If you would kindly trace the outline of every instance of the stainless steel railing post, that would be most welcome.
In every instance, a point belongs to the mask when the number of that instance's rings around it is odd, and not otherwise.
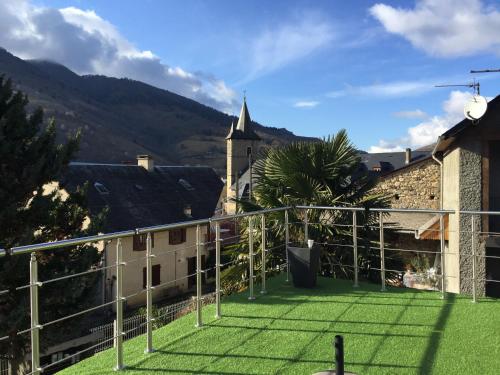
[[[216,246],[216,311],[215,318],[220,319],[221,317],[221,289],[220,270],[221,248],[220,227],[220,223],[216,221],[215,225],[215,229],[216,239],[215,238]]]
[[[31,356],[32,374],[40,374],[41,369],[40,366],[39,332],[41,328],[39,324],[39,314],[38,293],[38,289],[40,285],[38,281],[38,268],[36,255],[33,251],[30,258],[30,301],[31,323]]]
[[[380,239],[379,237],[380,243],[380,255],[381,261],[380,265],[381,279],[381,291],[385,291],[386,290],[385,279],[385,252],[384,231],[383,216],[383,212],[379,212],[379,221]]]
[[[475,216],[473,213],[471,216],[471,237],[472,245],[471,243],[472,251],[472,302],[476,302],[477,301],[476,276],[476,261],[477,263],[476,254],[476,241],[475,220]]]
[[[266,288],[266,227],[265,216],[263,213],[261,216],[261,231],[262,229],[261,238],[261,264],[261,289],[260,293],[262,294],[266,294],[267,293]]]
[[[148,232],[146,242],[146,290],[147,304],[146,309],[147,313],[146,320],[147,345],[145,353],[151,353],[155,350],[153,349],[152,336],[152,325],[154,320],[152,316],[152,298],[153,300],[152,292],[153,288],[152,281],[152,259],[154,256],[152,253],[152,241],[151,234],[152,233]]]
[[[255,299],[254,292],[253,277],[254,279],[254,268],[253,237],[253,220],[252,216],[248,216],[248,229],[249,251],[249,295],[248,299],[250,300],[254,300]]]
[[[354,271],[354,283],[353,287],[358,287],[358,271],[359,273],[358,264],[358,253],[357,232],[357,214],[355,210],[353,210],[352,213],[353,215],[352,220],[353,230],[352,234],[353,238],[353,243]]]
[[[308,211],[306,208],[304,211],[304,243],[308,243],[307,242],[309,238],[308,227]]]
[[[117,238],[116,255],[116,365],[114,369],[117,371],[124,369],[123,358],[123,301],[124,303],[123,294],[123,268],[124,264],[122,258],[122,245],[121,238]]]
[[[197,225],[196,230],[196,265],[197,269],[196,276],[196,290],[197,294],[196,303],[196,314],[197,318],[196,323],[196,327],[203,327],[202,316],[202,279],[201,248],[201,229],[200,225]]]
[[[286,267],[286,282],[289,282],[290,267],[289,262],[289,249],[288,251],[289,243],[289,221],[288,210],[285,210],[285,237]]]
[[[441,294],[442,292],[441,298],[444,299],[446,294],[445,265],[445,235],[444,216],[442,212],[440,215],[439,221],[440,229],[440,245],[441,267]]]

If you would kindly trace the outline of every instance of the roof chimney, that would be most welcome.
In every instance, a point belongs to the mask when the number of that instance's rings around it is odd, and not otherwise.
[[[138,166],[142,166],[144,168],[149,172],[152,172],[154,169],[154,161],[151,155],[138,155],[137,158],[137,162]]]
[[[405,164],[408,165],[411,161],[411,148],[406,148],[405,153]]]

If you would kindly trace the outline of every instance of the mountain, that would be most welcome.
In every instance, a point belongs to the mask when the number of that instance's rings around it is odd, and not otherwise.
[[[24,91],[28,95],[31,107],[40,106],[44,109],[46,118],[53,117],[58,125],[58,135],[61,139],[81,128],[82,136],[78,160],[94,162],[135,162],[135,156],[139,154],[151,154],[159,163],[172,165],[183,164],[195,165],[200,164],[212,166],[222,173],[225,169],[225,137],[234,118],[197,102],[165,90],[154,87],[138,81],[91,75],[80,76],[62,65],[47,61],[23,60],[0,48],[0,74],[12,79],[15,89]],[[254,122],[255,130],[263,140],[263,148],[287,143],[307,138],[298,137],[286,129],[267,127]]]

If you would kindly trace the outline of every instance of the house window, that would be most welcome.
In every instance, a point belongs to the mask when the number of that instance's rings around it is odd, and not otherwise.
[[[146,249],[147,234],[140,234],[138,235],[134,235],[133,238],[133,251],[145,251]],[[154,247],[154,233],[151,233],[151,237],[152,247]]]
[[[161,282],[160,273],[161,269],[161,265],[157,264],[159,265],[153,265],[152,268],[152,286],[156,286],[160,284]],[[147,288],[146,287],[147,281],[147,270],[145,266],[143,269],[143,289]]]
[[[175,245],[180,244],[186,241],[186,228],[181,228],[179,229],[170,230],[169,233],[169,244],[171,245]]]
[[[196,285],[196,257],[190,257],[188,258],[187,259],[187,272],[189,277],[188,278],[188,288],[190,288]],[[205,255],[201,255],[201,267],[203,271],[206,267],[205,266],[206,262],[205,259]],[[202,272],[202,283],[205,284],[206,282],[206,274]]]

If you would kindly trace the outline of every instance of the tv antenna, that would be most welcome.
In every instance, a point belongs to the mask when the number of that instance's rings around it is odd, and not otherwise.
[[[486,69],[482,70],[471,70],[470,73],[487,73],[500,72],[500,69]]]
[[[470,99],[464,106],[464,114],[466,118],[470,120],[474,123],[482,117],[486,113],[487,109],[487,102],[486,98],[480,95],[480,83],[474,79],[473,82],[466,84],[451,84],[437,85],[434,87],[469,87],[474,89],[474,95]]]
[[[434,87],[442,88],[443,87],[466,87],[473,88],[474,92],[475,95],[479,96],[480,94],[480,83],[474,80],[473,82],[466,84],[451,84],[435,85]]]

